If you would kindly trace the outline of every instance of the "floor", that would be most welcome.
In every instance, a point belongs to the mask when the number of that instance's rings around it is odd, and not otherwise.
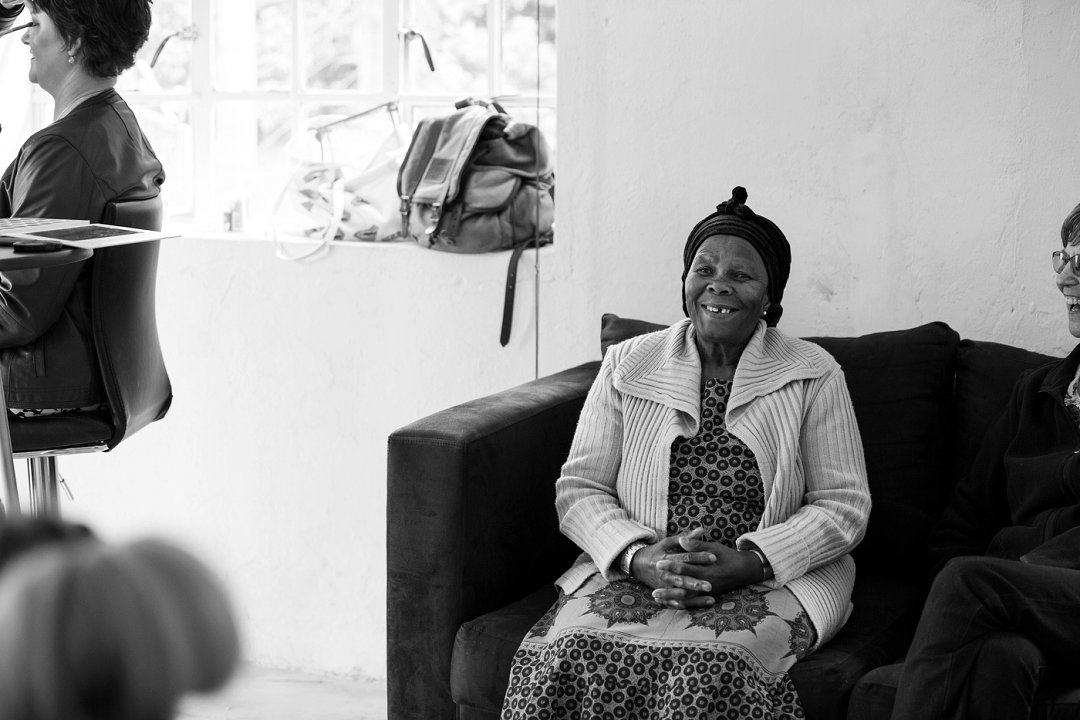
[[[244,667],[223,691],[210,696],[192,696],[183,702],[177,720],[386,720],[386,684],[384,680],[373,681],[321,676],[288,671]]]

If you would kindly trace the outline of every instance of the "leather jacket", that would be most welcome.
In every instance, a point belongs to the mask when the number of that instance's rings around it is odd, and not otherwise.
[[[67,115],[29,137],[0,179],[0,217],[42,217],[101,221],[106,204],[113,200],[156,196],[164,179],[164,170],[127,104],[112,88],[84,100]],[[90,284],[93,257],[83,263],[41,270],[21,270],[0,273],[0,364],[8,406],[22,408],[77,408],[105,401],[93,341],[90,308]]]

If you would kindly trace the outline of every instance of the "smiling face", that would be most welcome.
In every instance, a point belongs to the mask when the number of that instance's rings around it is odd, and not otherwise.
[[[1072,268],[1071,261],[1056,277],[1056,285],[1064,296],[1065,300],[1069,331],[1075,337],[1080,338],[1080,278]],[[1080,254],[1080,241],[1071,243],[1064,248],[1065,253],[1071,256]]]
[[[705,354],[711,354],[712,349],[735,350],[738,354],[748,341],[768,307],[768,278],[764,262],[758,253],[748,241],[735,236],[720,235],[707,238],[697,251],[690,265],[684,284],[683,292],[689,317],[697,333],[699,349]]]
[[[29,47],[31,57],[29,75],[29,80],[39,85],[52,95],[61,84],[63,79],[71,72],[73,67],[68,61],[68,47],[49,15],[32,2],[28,2],[27,6],[31,14],[31,20],[37,24],[27,29],[22,37],[22,42]]]

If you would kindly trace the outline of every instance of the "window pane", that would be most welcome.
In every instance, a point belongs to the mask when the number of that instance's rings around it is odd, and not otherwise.
[[[136,66],[125,72],[120,81],[121,90],[154,92],[167,91],[184,91],[190,89],[191,60],[194,41],[198,34],[192,23],[192,11],[191,0],[156,0],[152,7],[152,23],[148,40],[136,57]]]
[[[556,20],[554,0],[507,0],[503,25],[503,63],[502,94],[554,95],[556,91]]]
[[[411,137],[406,128],[396,129],[389,113],[382,111],[315,132],[333,122],[360,112],[364,107],[314,106],[303,109],[300,117],[290,103],[220,102],[215,110],[215,194],[221,205],[213,211],[222,215],[238,204],[244,209],[246,231],[267,230],[271,222],[286,234],[303,234],[305,230],[323,225],[318,196],[330,197],[330,182],[340,177],[373,204],[370,215],[390,219],[397,210],[396,169]],[[316,209],[302,207],[313,201]]]
[[[414,0],[414,17],[408,26],[423,34],[429,46],[436,70],[432,72],[426,63],[419,37],[409,42],[407,60],[409,89],[421,92],[462,95],[475,94],[483,95],[489,92],[488,80],[489,60],[488,3],[483,0]]]
[[[382,85],[383,19],[383,0],[304,0],[303,27],[305,75],[307,87],[319,90],[344,90],[379,91]]]
[[[292,81],[293,48],[294,0],[228,0],[213,4],[213,19],[215,40],[213,62],[215,88],[225,91],[276,90],[290,90]]]
[[[350,240],[384,238],[400,229],[399,212],[400,201],[396,190],[397,172],[411,138],[411,131],[396,121],[397,116],[380,109],[357,119],[356,115],[367,108],[351,106],[314,106],[308,109],[307,129],[294,136],[289,144],[290,156],[318,174],[313,180],[310,176],[303,180],[305,192],[315,191],[327,208],[326,198],[334,198],[329,184],[339,177],[344,183],[345,220],[342,224],[342,238]],[[277,219],[278,229],[288,232],[289,212],[297,209],[294,203],[284,203]],[[304,213],[308,228],[321,226],[317,221],[327,216],[309,212]],[[298,179],[295,170],[288,193],[294,199],[297,195]]]
[[[307,157],[317,157],[340,164],[348,172],[357,172],[370,166],[380,145],[395,133],[399,123],[395,121],[395,116],[385,110],[378,110],[356,118],[357,114],[365,112],[367,108],[354,105],[340,106],[329,106],[322,105],[309,107],[306,112],[308,116],[307,127],[312,129],[303,133]],[[403,129],[406,139],[412,134],[407,129]],[[316,133],[317,128],[323,128],[322,133]]]
[[[194,190],[193,150],[190,107],[187,103],[177,102],[144,105],[132,102],[131,106],[141,127],[154,149],[165,170],[166,179],[162,191],[167,215],[174,216],[192,214],[194,209]]]
[[[291,136],[295,118],[294,105],[282,102],[221,101],[214,106],[214,194],[220,206],[211,209],[214,217],[220,217],[238,205],[242,210],[247,230],[254,229],[248,221],[253,217],[270,218],[279,195],[294,166],[284,149]]]

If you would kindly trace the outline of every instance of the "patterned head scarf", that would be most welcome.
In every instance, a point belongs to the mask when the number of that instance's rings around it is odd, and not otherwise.
[[[1066,218],[1061,229],[1061,236],[1064,247],[1072,243],[1080,242],[1080,205],[1076,205]]]
[[[722,235],[740,237],[751,244],[763,260],[767,273],[768,285],[767,289],[770,306],[765,316],[768,327],[776,326],[783,312],[781,303],[785,286],[789,276],[791,260],[790,246],[782,231],[768,219],[753,212],[745,203],[748,196],[745,188],[738,186],[733,189],[731,199],[719,204],[716,211],[703,219],[692,230],[684,247],[684,267],[682,279],[684,285],[691,264],[698,250],[707,238]],[[683,301],[684,314],[688,314],[684,296]]]

